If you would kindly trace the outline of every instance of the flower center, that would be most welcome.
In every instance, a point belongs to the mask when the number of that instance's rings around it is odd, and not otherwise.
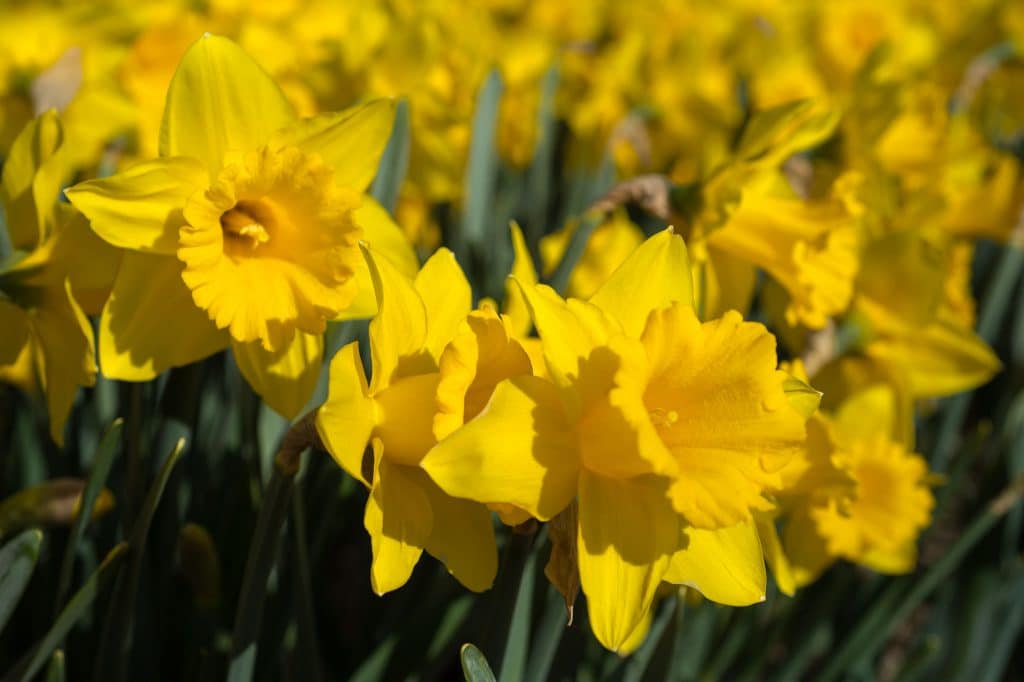
[[[264,201],[241,200],[233,207],[221,215],[220,223],[224,233],[226,251],[233,247],[239,246],[253,250],[270,241],[270,232],[268,227],[273,225],[274,218],[270,208]]]
[[[662,408],[654,408],[648,412],[651,420],[655,427],[659,427],[670,428],[678,422],[679,418],[678,412],[674,410],[666,410]]]
[[[355,272],[362,262],[358,242],[361,232],[351,215],[360,202],[358,193],[334,185],[333,170],[317,156],[293,147],[274,148],[264,147],[225,165],[215,183],[207,190],[191,196],[183,211],[187,224],[180,229],[178,256],[185,266],[182,276],[195,301],[220,328],[227,328],[237,342],[260,341],[267,351],[276,351],[292,340],[297,332],[322,334],[327,320],[335,318],[351,304],[356,292]]]

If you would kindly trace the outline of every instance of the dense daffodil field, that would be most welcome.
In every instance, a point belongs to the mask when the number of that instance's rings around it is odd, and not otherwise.
[[[1011,679],[1024,674],[1024,588],[1024,4],[1007,1],[670,2],[666,0],[283,2],[4,2],[0,1],[0,668],[5,680],[426,680]]]

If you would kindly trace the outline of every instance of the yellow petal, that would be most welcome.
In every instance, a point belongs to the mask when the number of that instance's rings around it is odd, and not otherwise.
[[[373,485],[364,514],[364,525],[371,538],[372,557],[371,572],[371,587],[379,596],[400,587],[408,580],[429,538],[433,524],[430,502],[419,481],[415,477],[416,469],[391,463],[379,453],[379,441],[375,439],[377,468]]]
[[[290,341],[277,351],[268,351],[258,342],[240,343],[232,340],[234,356],[241,372],[253,389],[274,410],[289,420],[297,417],[311,397],[316,386],[323,358],[323,336],[296,331]]]
[[[765,515],[758,515],[757,520],[757,528],[761,541],[766,561],[771,570],[776,583],[780,591],[784,594],[791,597],[795,594],[797,585],[789,561],[785,554],[774,520]]]
[[[573,432],[565,421],[557,389],[548,382],[532,376],[521,376],[498,383],[489,403],[481,414],[432,448],[420,463],[422,467],[440,487],[449,494],[486,503],[507,503],[522,508],[541,521],[549,519],[566,507],[576,492],[578,462]]]
[[[585,472],[580,477],[578,550],[581,585],[586,596],[592,630],[599,641],[608,649],[618,651],[640,624],[651,605],[656,590],[680,541],[679,519],[665,498],[665,483],[652,475],[623,480],[607,478]]]
[[[620,321],[626,334],[637,339],[643,330],[650,312],[678,301],[693,306],[693,296],[689,262],[685,245],[681,237],[670,227],[649,238],[628,257],[589,300],[612,317]]]
[[[703,288],[703,295],[695,291],[695,298],[701,301],[701,318],[712,319],[720,317],[730,310],[735,310],[746,315],[757,286],[757,269],[747,261],[732,255],[726,251],[707,245],[707,256],[697,280]]]
[[[51,436],[58,445],[63,445],[63,428],[80,386],[92,386],[95,382],[96,367],[92,326],[71,295],[70,282],[65,281],[61,288],[47,293],[47,302],[35,310],[32,328],[37,340],[37,348],[40,352],[36,362],[46,395]]]
[[[439,358],[442,350],[455,335],[458,328],[472,308],[472,294],[470,286],[453,253],[445,247],[436,252],[429,258],[415,278],[414,285],[424,304],[427,318],[426,347],[434,359]]]
[[[402,230],[381,205],[369,196],[363,196],[361,206],[354,211],[353,222],[362,229],[362,240],[368,244],[378,256],[386,257],[398,271],[410,278],[414,278],[420,268],[414,249]],[[352,303],[334,319],[338,320],[366,319],[373,317],[377,312],[377,306],[372,279],[366,262],[364,258],[354,272],[356,284],[356,295]]]
[[[330,363],[328,398],[317,412],[316,423],[318,434],[330,454],[344,470],[368,486],[372,485],[363,468],[364,454],[375,422],[374,405],[368,394],[368,386],[358,348],[358,342],[352,342],[338,351]]]
[[[361,245],[373,280],[379,313],[370,323],[369,332],[371,346],[372,370],[370,393],[374,395],[393,381],[403,376],[426,373],[436,370],[436,363],[425,347],[427,328],[427,315],[425,306],[411,279],[403,275],[387,258],[377,256],[372,249]]]
[[[435,415],[433,407],[433,401],[440,378],[438,372],[410,375],[399,378],[374,395],[376,410],[376,426],[374,435],[380,438],[387,449],[387,456],[391,461],[410,466],[418,466],[424,456],[436,443],[432,428]]]
[[[748,522],[717,530],[703,530],[690,527],[685,529],[685,546],[674,555],[664,579],[668,582],[690,586],[698,590],[707,598],[718,603],[734,606],[745,606],[763,601],[765,597],[766,575],[761,543],[754,523]]]
[[[82,182],[64,191],[69,201],[88,218],[94,231],[111,245],[144,252],[173,255],[177,249],[179,228],[185,223],[182,211],[189,196],[205,187],[208,181],[206,170],[199,161],[186,157],[174,157],[138,163],[125,171],[109,177]]]
[[[168,368],[186,365],[206,357],[229,346],[229,338],[226,332],[219,330],[203,311],[194,304],[190,291],[181,279],[183,264],[174,257],[125,252],[110,297],[100,318],[99,341],[100,367],[105,377],[129,381],[148,381]]]
[[[433,522],[431,532],[425,548],[430,554],[445,564],[449,572],[465,587],[475,592],[485,591],[492,586],[497,570],[497,550],[491,513],[483,504],[450,496],[443,491],[421,471],[415,471],[421,482],[421,488],[429,499]]]
[[[531,361],[525,350],[513,337],[506,318],[500,317],[491,309],[482,309],[469,314],[461,325],[458,332],[442,352],[439,363],[441,378],[437,392],[437,412],[433,424],[434,435],[441,440],[481,412],[489,400],[496,385],[502,380],[520,375],[532,373]]]
[[[783,388],[790,406],[806,419],[810,418],[817,410],[821,401],[822,393],[795,376],[788,375],[783,382]]]
[[[354,222],[363,229],[362,239],[378,254],[385,256],[402,273],[414,279],[419,269],[419,264],[413,247],[404,233],[384,207],[371,197],[364,195],[360,207],[354,211]]]
[[[911,394],[916,398],[937,398],[973,389],[988,382],[1002,367],[998,358],[989,346],[975,333],[952,319],[942,311],[934,323],[915,329],[912,333],[888,336],[873,341],[864,349],[867,355],[891,364],[906,374]]]
[[[649,387],[650,373],[642,342],[619,335],[609,340],[609,345],[597,347],[582,364],[576,391],[582,399],[581,418],[578,426],[581,461],[588,470],[610,477],[623,478],[653,473],[675,477],[679,472],[679,467],[673,455],[665,445],[654,423],[655,418],[667,418],[659,412],[650,412],[644,399]]]
[[[396,103],[390,99],[377,99],[339,112],[323,114],[312,118],[295,121],[283,129],[274,133],[270,142],[271,146],[294,145],[307,151],[318,153],[326,163],[334,168],[336,184],[364,191],[376,174],[380,159],[392,130]]]
[[[562,386],[568,385],[579,376],[581,361],[588,356],[594,347],[606,341],[610,333],[620,330],[618,323],[612,320],[594,305],[575,299],[564,300],[552,289],[545,285],[526,286],[519,284],[534,323],[542,340],[547,368],[555,382]]]
[[[85,217],[69,205],[61,204],[52,256],[53,269],[67,274],[71,282],[74,297],[87,315],[99,315],[108,297],[120,263],[121,251],[104,241],[91,229]]]
[[[6,213],[6,222],[14,248],[28,250],[38,244],[53,226],[53,212],[62,182],[71,170],[67,165],[63,130],[57,112],[50,110],[27,124],[14,140],[4,160],[2,176],[2,192]]]
[[[513,248],[514,258],[510,275],[523,286],[534,286],[539,280],[529,251],[519,225],[513,221],[510,225],[510,229]],[[530,314],[521,290],[510,278],[505,284],[504,313],[510,319],[512,327],[517,336],[525,336],[531,327]]]
[[[783,532],[783,545],[785,556],[788,558],[795,586],[799,588],[812,582],[836,559],[827,552],[825,541],[818,532],[806,509],[802,507],[794,510],[788,517]]]
[[[234,42],[222,37],[205,34],[185,53],[169,86],[160,134],[160,156],[190,156],[201,160],[209,172],[210,179],[216,177],[227,151],[247,152],[267,142],[273,132],[286,126],[295,119],[294,112],[286,97],[266,72]]]
[[[654,615],[654,604],[645,613],[640,622],[634,630],[618,649],[617,652],[619,656],[627,656],[640,648],[650,631]]]

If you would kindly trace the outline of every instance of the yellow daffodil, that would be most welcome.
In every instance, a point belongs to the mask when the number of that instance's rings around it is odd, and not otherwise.
[[[689,264],[682,240],[669,229],[645,241],[589,300],[562,299],[546,286],[523,286],[523,293],[543,342],[550,381],[525,375],[499,382],[485,410],[428,452],[420,464],[446,492],[484,502],[511,504],[542,520],[550,519],[578,499],[577,549],[581,584],[588,601],[592,629],[604,646],[619,651],[641,624],[662,579],[696,586],[711,598],[734,604],[753,603],[763,598],[764,565],[752,512],[772,507],[763,494],[778,485],[777,472],[804,441],[804,419],[788,403],[772,337],[760,325],[744,322],[735,313],[702,325],[693,311]]]
[[[93,386],[96,372],[93,331],[84,314],[101,306],[110,284],[109,272],[117,265],[115,251],[92,235],[81,216],[66,206],[55,204],[61,183],[68,172],[64,130],[55,112],[49,112],[29,123],[14,141],[3,170],[2,197],[9,226],[7,242],[15,249],[0,267],[0,338],[0,380],[14,384],[27,391],[41,390],[46,396],[51,437],[59,444],[63,444],[63,428],[80,386]]]
[[[866,373],[861,361],[854,360],[844,381],[825,379],[826,389],[857,386],[832,413],[816,415],[809,424],[807,450],[782,472],[788,483],[780,498],[786,512],[781,552],[774,557],[773,570],[799,587],[815,579],[830,564],[841,557],[883,573],[905,573],[913,570],[916,562],[916,538],[929,521],[934,500],[929,487],[933,480],[924,459],[913,451],[910,411],[900,404],[901,394],[891,384],[878,381],[883,375]]]
[[[963,312],[963,297],[970,294],[962,289],[967,285],[962,268],[958,269],[956,250],[949,251],[927,239],[919,230],[905,230],[882,236],[870,243],[865,253],[865,268],[858,278],[853,309],[853,322],[861,326],[863,334],[862,351],[866,356],[885,363],[895,372],[906,375],[910,394],[916,398],[939,397],[974,388],[988,381],[1000,368],[999,360],[988,346],[971,328],[971,315]],[[960,286],[947,284],[953,278]]]
[[[478,592],[490,587],[496,573],[497,557],[490,510],[483,504],[447,494],[435,483],[420,464],[432,446],[484,410],[495,385],[508,377],[531,374],[529,357],[511,334],[507,321],[486,310],[471,313],[470,287],[450,250],[442,249],[429,259],[414,281],[402,274],[381,254],[366,250],[380,311],[370,324],[372,377],[366,381],[356,342],[342,348],[331,362],[329,399],[317,412],[317,426],[321,439],[340,466],[371,489],[363,521],[372,543],[371,584],[379,595],[404,585],[424,550],[445,563],[449,571],[468,588]]]
[[[100,320],[99,360],[104,375],[128,381],[148,381],[167,368],[188,364],[230,346],[243,375],[268,404],[284,416],[294,417],[308,400],[315,385],[323,351],[322,333],[328,321],[372,315],[375,307],[368,275],[357,245],[359,238],[375,244],[407,272],[416,266],[409,246],[381,207],[362,194],[372,178],[392,124],[393,105],[381,99],[342,112],[299,120],[279,88],[239,47],[225,39],[206,34],[187,51],[170,85],[161,130],[159,159],[143,162],[111,177],[84,182],[67,190],[67,196],[88,218],[97,235],[125,251],[113,290]]]

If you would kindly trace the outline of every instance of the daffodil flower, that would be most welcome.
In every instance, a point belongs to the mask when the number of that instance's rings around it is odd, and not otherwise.
[[[972,315],[958,312],[957,307],[963,299],[970,297],[967,273],[957,268],[956,252],[934,243],[920,230],[903,230],[880,236],[868,244],[865,254],[865,265],[857,280],[851,323],[859,326],[862,338],[860,351],[866,356],[889,367],[890,371],[906,377],[906,390],[916,399],[940,397],[976,388],[991,379],[1001,368],[998,357],[972,328]]]
[[[331,363],[328,401],[318,410],[316,422],[321,439],[338,464],[370,489],[363,522],[372,542],[371,585],[379,595],[405,584],[424,550],[445,563],[449,571],[470,590],[481,591],[490,587],[496,573],[497,555],[490,510],[483,504],[447,494],[427,474],[419,463],[432,446],[483,410],[495,385],[509,376],[531,373],[529,357],[511,334],[507,321],[490,311],[471,312],[471,290],[452,253],[444,248],[429,259],[414,281],[400,273],[386,258],[372,250],[366,250],[380,311],[370,324],[372,376],[368,384],[355,342],[341,349]]]
[[[898,385],[857,358],[845,360],[843,371],[818,380],[830,396],[841,396],[834,411],[816,414],[808,425],[807,449],[783,471],[785,483],[780,499],[786,521],[777,554],[770,557],[773,570],[782,585],[787,583],[797,588],[810,582],[837,559],[846,559],[885,574],[909,573],[916,564],[916,538],[930,521],[934,500],[930,487],[935,481],[924,459],[913,451],[913,432],[911,412]],[[761,533],[774,535],[774,529]]]
[[[536,376],[518,376],[499,383],[484,411],[443,440],[422,459],[421,466],[450,495],[517,506],[541,520],[551,519],[576,499],[578,504],[577,547],[580,577],[595,635],[606,647],[619,651],[641,624],[661,580],[694,585],[714,600],[745,605],[764,598],[764,563],[752,512],[773,507],[763,494],[778,486],[777,472],[804,442],[804,417],[790,406],[783,385],[789,376],[777,370],[774,339],[761,325],[743,322],[737,313],[702,325],[693,311],[689,265],[683,241],[669,229],[647,239],[588,301],[561,298],[546,286],[523,286],[523,292],[544,345],[544,353],[551,382]]]
[[[15,250],[0,267],[0,379],[28,391],[42,390],[46,397],[51,438],[58,444],[63,444],[63,428],[80,386],[93,386],[96,372],[93,331],[85,315],[101,304],[110,283],[104,273],[116,265],[115,251],[92,234],[83,220],[71,207],[56,204],[60,184],[69,171],[66,163],[64,130],[56,113],[51,111],[30,122],[16,138],[3,168],[2,197],[9,225],[8,241]]]
[[[230,346],[243,375],[268,404],[284,416],[294,417],[310,398],[323,354],[322,334],[328,321],[370,316],[375,308],[368,275],[357,245],[361,238],[374,244],[408,272],[416,267],[411,249],[381,207],[362,194],[372,178],[392,125],[393,102],[379,99],[342,112],[299,120],[277,85],[241,49],[227,39],[205,35],[185,54],[169,88],[160,137],[160,159],[144,162],[108,178],[87,181],[65,191],[103,239],[125,251],[110,298],[101,315],[99,338],[100,365],[105,375],[127,381],[146,381],[168,368],[188,364]]]

